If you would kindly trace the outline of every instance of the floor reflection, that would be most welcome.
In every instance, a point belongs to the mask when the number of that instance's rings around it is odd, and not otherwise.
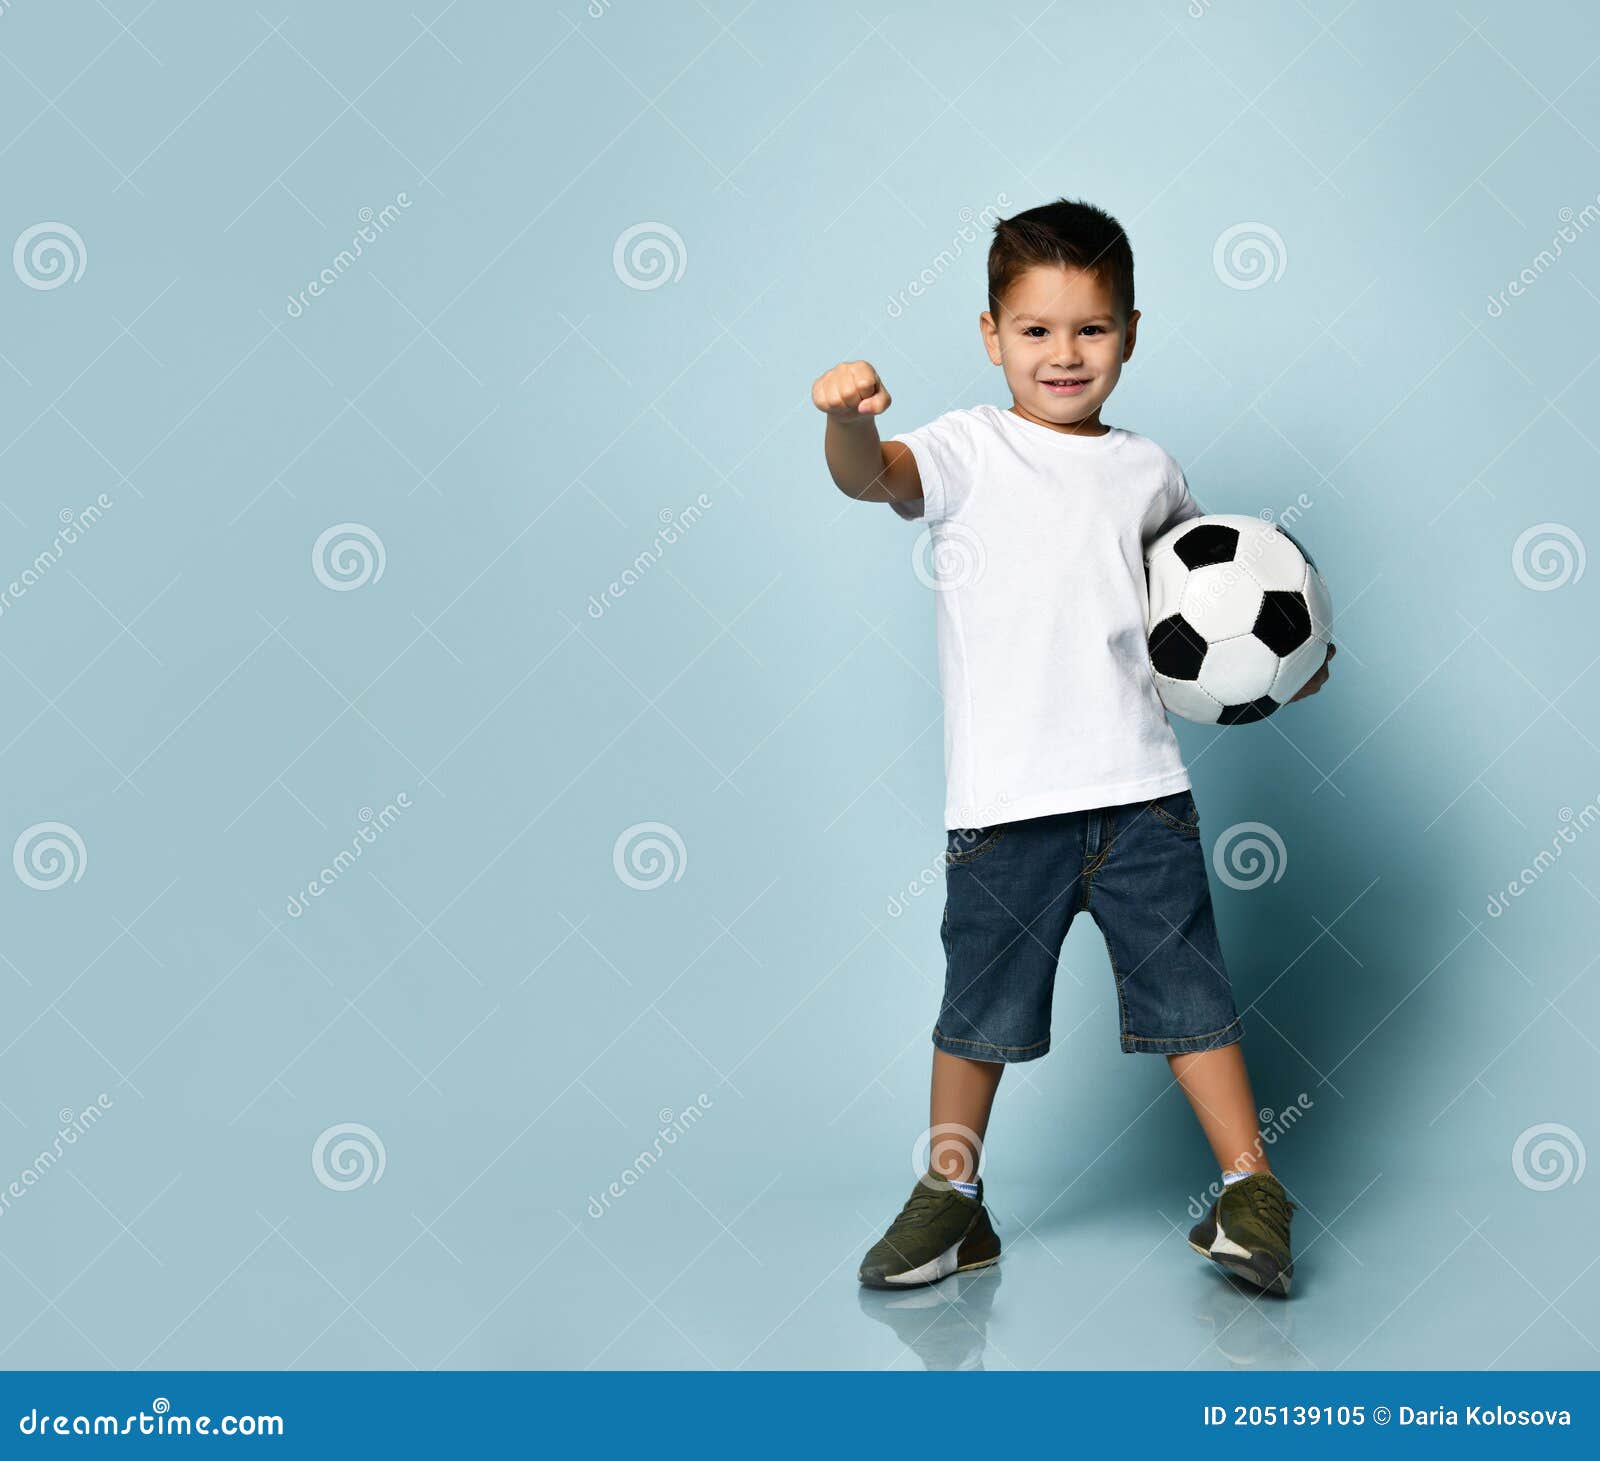
[[[1002,1264],[981,1270],[955,1275],[938,1284],[900,1292],[861,1287],[858,1291],[861,1311],[892,1329],[898,1339],[919,1358],[927,1370],[983,1370],[989,1315],[1001,1282]]]
[[[1232,1368],[1294,1369],[1306,1364],[1305,1356],[1294,1344],[1294,1300],[1265,1295],[1245,1282],[1219,1272],[1202,1292],[1193,1310],[1197,1324],[1212,1331],[1210,1347]]]

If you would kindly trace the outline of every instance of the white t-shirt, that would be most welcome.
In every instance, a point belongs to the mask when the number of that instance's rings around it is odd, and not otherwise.
[[[917,501],[890,504],[900,516],[928,524],[932,541],[919,551],[937,601],[937,638],[944,711],[947,828],[967,828],[1153,798],[1191,786],[1148,661],[1145,545],[1169,526],[1202,514],[1177,463],[1154,441],[1119,427],[1098,438],[1061,434],[992,404],[948,412],[923,427],[894,436],[914,453],[924,493]]]

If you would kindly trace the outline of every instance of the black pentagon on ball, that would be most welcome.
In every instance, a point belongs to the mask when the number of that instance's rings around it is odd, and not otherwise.
[[[1230,562],[1235,558],[1239,532],[1234,528],[1223,524],[1203,523],[1183,534],[1173,543],[1173,550],[1186,567],[1192,570],[1205,565]]]
[[[1300,591],[1284,590],[1269,590],[1263,593],[1263,602],[1253,629],[1254,635],[1278,656],[1286,656],[1306,642],[1312,633],[1309,609]]]
[[[1195,681],[1198,677],[1207,646],[1205,639],[1179,613],[1161,621],[1152,630],[1150,636],[1150,654],[1152,663],[1157,672],[1174,680]]]
[[[1255,722],[1266,718],[1279,708],[1279,703],[1269,696],[1263,696],[1254,701],[1243,704],[1224,707],[1218,717],[1218,724],[1233,725]]]

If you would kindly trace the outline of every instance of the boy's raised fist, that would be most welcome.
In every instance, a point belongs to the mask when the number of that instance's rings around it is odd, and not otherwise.
[[[891,398],[872,365],[864,360],[838,364],[815,380],[812,391],[813,403],[833,420],[850,421],[883,413],[891,403]]]

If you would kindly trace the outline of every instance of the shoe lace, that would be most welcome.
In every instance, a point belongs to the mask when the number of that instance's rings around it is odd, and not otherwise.
[[[937,1206],[941,1204],[944,1194],[919,1186],[918,1190],[910,1197],[890,1228],[890,1234],[912,1227],[922,1226],[928,1222]]]
[[[1278,1186],[1262,1181],[1248,1181],[1241,1184],[1242,1190],[1241,1194],[1250,1206],[1253,1213],[1281,1229],[1288,1230],[1292,1213],[1298,1205],[1286,1199]]]

